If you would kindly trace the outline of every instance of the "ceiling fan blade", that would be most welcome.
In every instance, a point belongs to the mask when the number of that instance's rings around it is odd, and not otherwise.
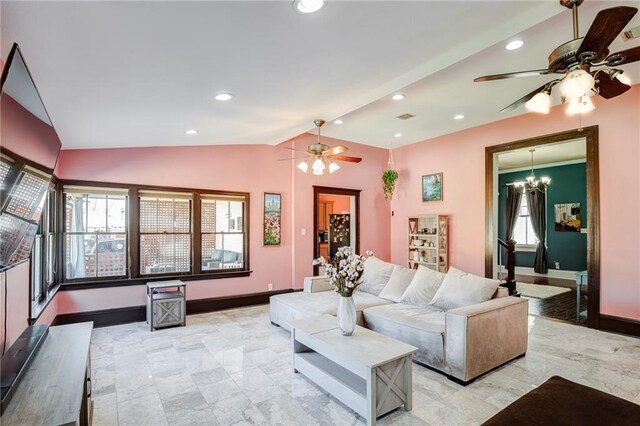
[[[612,79],[609,74],[604,72],[600,72],[597,77],[596,87],[598,90],[599,95],[606,99],[609,99],[620,95],[630,89],[630,86],[627,85],[614,78]]]
[[[339,155],[334,155],[330,157],[332,160],[350,162],[354,163],[358,163],[362,161],[362,158],[358,157]]]
[[[276,161],[288,161],[292,160],[303,159],[308,158],[308,156],[303,156],[305,157],[299,157],[285,158],[279,159]]]
[[[631,20],[638,10],[632,7],[620,6],[601,10],[597,15],[594,21],[589,29],[576,53],[576,58],[585,52],[593,52],[597,55],[592,62],[598,62],[605,58],[609,52],[608,47]]]
[[[309,151],[305,150],[302,150],[289,147],[284,147],[282,148],[286,149],[299,152],[305,152],[305,153]]]
[[[340,145],[336,145],[338,146],[331,147],[324,151],[322,153],[329,156],[336,155],[346,152],[348,149],[347,147]]]
[[[615,64],[615,66],[629,63],[635,62],[640,60],[640,46],[632,48],[626,50],[615,53],[608,56],[607,60],[615,56],[624,56],[624,61]]]
[[[516,109],[523,105],[528,101],[533,98],[536,94],[540,92],[546,87],[548,83],[546,83],[528,94],[519,99],[513,103],[502,109],[500,112],[508,112]]]
[[[479,77],[474,79],[474,82],[481,82],[512,78],[519,77],[526,77],[542,75],[546,75],[552,73],[552,71],[548,69],[543,69],[539,70],[533,70],[517,72],[506,73],[502,74],[490,75]]]

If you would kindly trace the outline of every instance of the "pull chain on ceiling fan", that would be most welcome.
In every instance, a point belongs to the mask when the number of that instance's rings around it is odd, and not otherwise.
[[[621,6],[601,10],[584,37],[579,36],[578,8],[585,0],[560,0],[560,4],[572,10],[573,20],[573,39],[555,48],[548,57],[548,69],[524,71],[478,77],[473,81],[480,82],[519,77],[554,74],[564,74],[563,77],[550,81],[501,110],[501,112],[513,111],[523,105],[530,111],[547,114],[551,105],[550,93],[557,84],[563,101],[569,104],[566,113],[571,114],[583,113],[595,109],[590,96],[597,95],[609,99],[620,95],[629,90],[632,83],[622,70],[615,67],[640,60],[640,47],[635,47],[609,55],[608,47],[637,13],[637,8]]]

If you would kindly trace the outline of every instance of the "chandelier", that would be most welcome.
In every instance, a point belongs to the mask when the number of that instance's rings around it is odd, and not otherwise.
[[[513,184],[517,187],[524,187],[527,191],[536,190],[545,191],[550,184],[551,180],[548,176],[543,176],[538,179],[534,172],[534,161],[533,157],[534,155],[535,149],[530,149],[529,151],[531,154],[531,173],[527,177],[525,182],[520,181]]]

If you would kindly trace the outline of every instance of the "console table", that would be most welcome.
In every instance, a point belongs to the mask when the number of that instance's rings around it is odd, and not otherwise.
[[[16,386],[12,397],[2,415],[0,422],[3,426],[8,425],[90,425],[92,416],[90,352],[90,342],[93,325],[92,321],[83,323],[50,327],[48,334],[32,361],[22,379]]]
[[[398,341],[357,325],[352,336],[343,336],[336,323],[336,316],[326,315],[292,321],[293,367],[295,373],[299,372],[355,411],[367,420],[367,425],[375,425],[377,417],[403,406],[407,411],[412,409],[412,355],[418,348]]]

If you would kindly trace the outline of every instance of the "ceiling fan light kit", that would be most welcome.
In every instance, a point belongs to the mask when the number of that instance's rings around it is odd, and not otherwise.
[[[326,123],[322,119],[318,119],[313,121],[317,129],[317,142],[308,146],[306,152],[310,156],[296,165],[297,168],[304,173],[308,172],[311,166],[312,175],[323,176],[328,167],[329,175],[337,172],[341,167],[335,161],[343,161],[355,163],[359,163],[362,159],[359,157],[355,157],[343,155],[344,152],[348,151],[347,147],[340,145],[331,147],[321,142],[321,127]],[[285,148],[287,149],[296,150],[292,148]],[[291,160],[289,159],[281,159],[284,160]]]
[[[563,74],[563,76],[549,82],[502,109],[501,112],[512,111],[524,105],[529,111],[546,114],[550,111],[550,95],[553,87],[557,85],[564,102],[568,103],[567,114],[580,114],[596,109],[589,96],[598,95],[606,99],[618,96],[629,90],[632,82],[617,66],[640,61],[640,46],[610,54],[608,47],[637,13],[637,8],[621,6],[604,9],[600,11],[584,37],[579,36],[578,8],[584,0],[560,0],[561,5],[572,10],[573,19],[573,39],[555,48],[548,57],[548,69],[524,71],[478,77],[473,81],[480,82],[538,75]]]

